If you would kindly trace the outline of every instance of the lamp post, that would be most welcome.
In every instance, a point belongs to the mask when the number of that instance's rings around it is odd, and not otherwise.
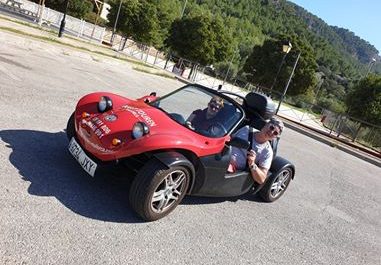
[[[283,101],[288,89],[288,87],[294,74],[295,70],[299,60],[301,53],[302,52],[299,52],[296,60],[294,64],[293,69],[291,73],[287,83],[285,87],[280,100],[276,111],[275,114],[277,114],[280,108],[281,104]]]
[[[290,51],[292,47],[292,46],[291,42],[287,41],[285,42],[284,42],[282,46],[282,50],[284,54],[284,56],[283,56],[279,67],[276,75],[274,79],[273,83],[270,88],[270,93],[272,93],[273,87],[274,87],[276,82],[281,69],[284,63],[285,59],[287,55]]]
[[[114,24],[111,40],[111,45],[112,45],[114,40],[116,29],[117,24],[119,17],[121,8],[123,1],[124,0],[120,0],[119,7],[117,13],[116,19]]]
[[[66,22],[66,20],[65,22],[68,7],[69,1],[70,0],[66,0],[65,2],[65,6],[63,18],[62,18],[59,30],[58,37],[62,37]]]

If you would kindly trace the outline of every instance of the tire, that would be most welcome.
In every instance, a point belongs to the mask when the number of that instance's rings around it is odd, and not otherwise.
[[[75,131],[74,116],[74,112],[73,112],[69,119],[67,123],[66,130],[66,134],[69,140],[73,137],[75,136]]]
[[[184,166],[177,166],[169,168],[156,159],[152,159],[145,165],[141,169],[136,176],[131,186],[129,196],[130,205],[139,216],[146,221],[153,221],[164,217],[174,210],[184,197],[188,188],[190,181],[190,173]]]
[[[265,185],[259,192],[263,200],[267,202],[271,202],[275,201],[281,197],[284,193],[289,185],[293,175],[293,171],[290,167],[286,167],[277,172],[277,175],[271,177]]]

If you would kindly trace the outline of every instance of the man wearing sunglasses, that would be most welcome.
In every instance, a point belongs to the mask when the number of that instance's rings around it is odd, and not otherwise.
[[[233,147],[231,161],[227,172],[234,172],[237,170],[245,170],[247,165],[249,169],[252,177],[257,183],[261,184],[265,181],[273,159],[273,152],[270,141],[280,136],[284,128],[284,122],[274,117],[259,131],[255,130],[253,131],[251,142],[249,138],[249,126],[245,126],[235,133],[234,136],[243,139],[248,139],[251,144],[249,151]]]
[[[208,130],[211,125],[214,124],[219,123],[223,123],[223,117],[220,117],[219,112],[220,114],[220,110],[224,107],[224,103],[223,99],[217,96],[213,96],[209,102],[208,107],[202,110],[200,109],[194,111],[187,120],[186,123],[194,129],[200,132]]]

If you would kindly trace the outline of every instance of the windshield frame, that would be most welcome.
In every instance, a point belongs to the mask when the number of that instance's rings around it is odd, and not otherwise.
[[[200,135],[211,138],[220,138],[229,135],[236,130],[236,129],[242,122],[246,116],[245,112],[241,104],[240,104],[233,98],[228,95],[239,97],[242,98],[241,96],[229,91],[216,90],[208,88],[204,86],[197,84],[188,84],[175,90],[161,97],[157,97],[155,100],[148,103],[151,106],[161,111],[166,114],[169,118],[173,120],[180,125]],[[237,109],[238,109],[241,114],[239,118],[223,136],[214,137],[209,135],[205,135],[195,130],[190,127],[185,123],[183,124],[170,115],[166,110],[160,107],[160,102],[165,99],[172,96],[172,95],[177,93],[182,90],[186,89],[189,88],[193,88],[202,92],[206,94],[213,95],[220,97],[228,102]]]

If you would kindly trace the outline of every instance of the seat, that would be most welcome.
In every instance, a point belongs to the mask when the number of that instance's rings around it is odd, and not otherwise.
[[[272,100],[272,99],[262,94],[254,92],[251,92],[247,94],[243,103],[243,106],[246,114],[247,122],[246,124],[258,130],[260,130],[264,127],[268,120],[272,118],[275,113],[276,108],[276,104]],[[277,151],[279,137],[278,137],[270,142],[272,147],[274,156],[275,158]]]

